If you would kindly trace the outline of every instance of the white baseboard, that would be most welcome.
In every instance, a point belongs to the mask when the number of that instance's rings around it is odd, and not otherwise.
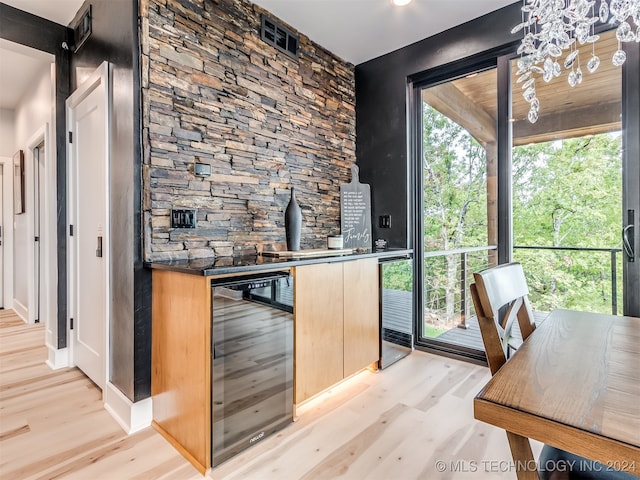
[[[69,367],[69,352],[68,348],[58,349],[49,344],[46,344],[48,351],[48,358],[45,363],[53,370]]]
[[[14,297],[13,302],[13,309],[16,314],[26,323],[28,323],[28,308],[16,299]]]
[[[105,408],[114,418],[128,435],[143,429],[151,425],[152,417],[152,398],[150,397],[135,403],[132,402],[116,387],[109,381],[104,391],[104,404]]]

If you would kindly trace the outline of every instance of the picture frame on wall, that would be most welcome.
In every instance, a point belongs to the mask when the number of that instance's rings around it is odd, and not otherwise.
[[[17,215],[25,213],[25,173],[24,154],[23,150],[19,150],[13,157],[14,185],[14,214]]]

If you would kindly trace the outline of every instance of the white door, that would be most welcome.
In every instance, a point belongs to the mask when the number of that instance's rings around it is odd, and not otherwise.
[[[69,142],[68,197],[70,234],[69,241],[70,266],[69,271],[69,312],[72,325],[71,338],[72,360],[91,380],[104,390],[107,376],[107,330],[109,314],[108,294],[109,284],[109,234],[107,210],[109,137],[108,126],[108,66],[104,63],[67,101],[67,118],[71,141]]]

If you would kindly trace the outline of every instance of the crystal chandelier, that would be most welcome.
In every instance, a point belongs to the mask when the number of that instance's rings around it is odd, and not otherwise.
[[[536,122],[539,116],[540,104],[536,94],[536,76],[542,76],[543,81],[548,82],[562,74],[562,66],[568,70],[568,84],[573,87],[583,82],[578,45],[591,44],[593,49],[585,67],[589,73],[595,72],[600,64],[600,59],[595,52],[595,43],[600,37],[594,33],[594,25],[598,22],[617,25],[616,36],[619,46],[612,58],[613,65],[620,66],[626,61],[626,54],[621,48],[621,42],[640,42],[640,0],[601,0],[597,16],[595,10],[595,0],[523,0],[522,13],[522,22],[514,27],[511,34],[524,30],[524,37],[517,51],[521,56],[517,63],[517,82],[522,84],[523,96],[529,104],[528,120],[532,123]]]

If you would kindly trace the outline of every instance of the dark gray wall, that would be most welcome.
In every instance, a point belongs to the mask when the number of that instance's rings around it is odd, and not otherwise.
[[[383,238],[388,241],[390,247],[412,247],[412,223],[409,206],[410,176],[407,154],[409,150],[407,129],[408,97],[407,85],[410,77],[435,68],[462,62],[489,51],[499,50],[520,40],[519,36],[510,34],[511,28],[522,20],[519,2],[472,21],[373,60],[356,66],[356,155],[362,182],[371,184],[374,239]],[[378,215],[391,214],[391,229],[378,229]]]
[[[133,402],[150,396],[151,335],[150,299],[151,295],[150,272],[142,266],[141,198],[140,93],[138,41],[138,0],[91,0],[92,10],[92,34],[79,51],[72,56],[71,66],[73,90],[77,87],[80,69],[95,69],[104,61],[110,62],[112,69],[112,98],[110,185],[111,265],[110,380]]]

